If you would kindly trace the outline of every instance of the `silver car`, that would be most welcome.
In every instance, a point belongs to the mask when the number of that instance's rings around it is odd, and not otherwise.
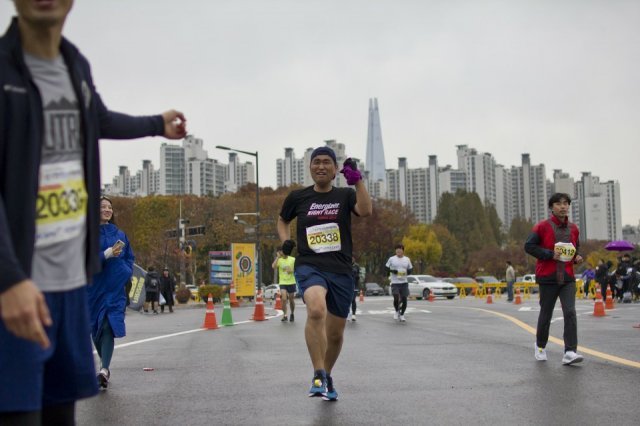
[[[448,299],[453,299],[457,294],[457,287],[450,283],[446,282],[439,278],[434,277],[430,275],[408,275],[407,279],[410,295],[419,299],[427,299],[431,293],[436,297],[445,297]]]

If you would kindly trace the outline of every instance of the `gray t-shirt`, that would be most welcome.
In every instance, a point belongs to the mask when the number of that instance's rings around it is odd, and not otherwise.
[[[44,139],[42,144],[38,194],[36,205],[36,234],[35,249],[32,265],[31,278],[42,291],[62,291],[74,289],[86,284],[85,261],[87,194],[84,181],[83,148],[80,113],[68,70],[61,55],[52,61],[25,54],[25,61],[42,98],[44,123]]]

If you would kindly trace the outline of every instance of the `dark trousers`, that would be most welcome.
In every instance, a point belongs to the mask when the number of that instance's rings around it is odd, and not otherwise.
[[[615,292],[615,286],[607,280],[604,280],[606,281],[600,283],[601,289],[601,293],[603,301],[606,301],[606,295],[607,287],[611,289],[612,298],[614,298],[616,293]]]
[[[358,293],[356,292],[354,292],[354,293],[351,305],[352,314],[355,315],[356,313],[357,304],[356,303],[356,298],[358,297]]]
[[[514,282],[512,281],[508,282],[507,283],[507,301],[511,302],[512,300],[513,302],[513,290]]]
[[[565,347],[565,351],[577,351],[577,320],[575,306],[576,283],[574,282],[561,285],[539,285],[540,302],[539,303],[541,308],[538,320],[536,338],[538,347],[545,348],[548,341],[550,325],[556,301],[559,297],[561,305],[564,319],[564,331],[563,336]]]

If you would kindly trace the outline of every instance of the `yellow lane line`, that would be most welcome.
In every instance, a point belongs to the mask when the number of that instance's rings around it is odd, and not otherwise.
[[[606,360],[631,367],[640,369],[640,362],[630,360],[613,355],[587,348],[583,346],[578,346],[579,350],[583,353]],[[455,308],[481,311],[492,314],[506,319],[535,336],[536,334],[536,328],[532,327],[520,320],[509,315],[494,311],[480,308],[466,307],[457,307]],[[564,347],[564,340],[550,336],[548,340],[560,346]]]

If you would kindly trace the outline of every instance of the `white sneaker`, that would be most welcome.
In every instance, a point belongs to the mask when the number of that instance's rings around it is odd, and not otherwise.
[[[406,322],[406,320],[404,316],[405,315],[401,315],[399,316],[400,322]]]
[[[579,363],[583,361],[583,356],[580,355],[573,351],[566,351],[561,362],[565,365],[571,365],[577,363]]]
[[[352,315],[353,314],[349,313],[347,319],[347,321],[352,320]]]
[[[537,361],[547,361],[547,357],[546,350],[545,348],[538,348],[537,343],[533,346],[535,346],[535,357]]]
[[[352,314],[351,321],[355,322],[356,320],[356,315],[354,314]]]
[[[398,320],[399,318],[399,313],[400,312],[396,311],[394,313],[394,320]]]

